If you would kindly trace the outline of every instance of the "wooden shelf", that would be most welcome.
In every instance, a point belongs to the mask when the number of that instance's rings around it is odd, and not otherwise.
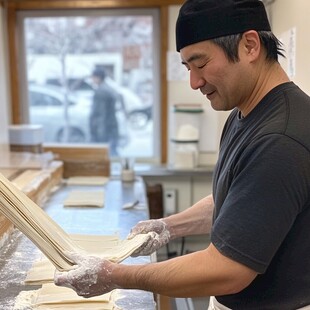
[[[52,161],[46,168],[40,169],[27,169],[26,167],[22,168],[0,168],[0,172],[8,179],[12,182],[20,189],[31,199],[41,207],[46,200],[53,188],[60,184],[62,180],[63,174],[63,163],[60,161]],[[5,217],[0,213],[0,241],[6,233],[9,233],[13,228],[13,224]]]

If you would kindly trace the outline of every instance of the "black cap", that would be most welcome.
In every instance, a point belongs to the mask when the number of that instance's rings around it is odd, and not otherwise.
[[[271,30],[264,4],[258,0],[187,0],[182,6],[180,10],[176,25],[176,49],[179,51],[186,46],[203,41],[223,36],[241,33],[249,30],[264,31],[269,31]]]

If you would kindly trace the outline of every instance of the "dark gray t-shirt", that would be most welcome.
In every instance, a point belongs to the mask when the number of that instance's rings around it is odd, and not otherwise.
[[[210,240],[222,254],[253,269],[260,274],[246,289],[237,294],[216,297],[219,302],[232,309],[286,310],[298,308],[310,304],[310,98],[293,83],[289,82],[278,86],[268,93],[246,118],[240,119],[237,109],[233,111],[229,117],[223,131],[218,162],[214,173],[213,192],[215,204],[214,221]]]

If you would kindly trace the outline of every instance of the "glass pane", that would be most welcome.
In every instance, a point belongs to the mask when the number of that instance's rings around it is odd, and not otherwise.
[[[44,125],[45,142],[52,143],[109,143],[112,156],[154,157],[154,127],[155,111],[160,109],[154,109],[154,80],[157,78],[154,73],[154,17],[150,15],[132,15],[122,16],[104,16],[24,17],[24,29],[29,117],[30,123]],[[95,69],[105,74],[103,81],[99,81],[91,76]]]

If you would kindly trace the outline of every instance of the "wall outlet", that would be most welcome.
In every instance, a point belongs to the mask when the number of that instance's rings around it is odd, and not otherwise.
[[[177,190],[175,189],[164,189],[164,211],[165,215],[175,214],[177,211]]]

